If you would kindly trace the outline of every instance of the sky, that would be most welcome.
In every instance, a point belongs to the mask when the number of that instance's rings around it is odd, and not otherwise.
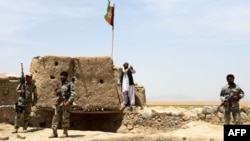
[[[226,75],[230,73],[235,75],[235,83],[239,85],[245,92],[245,96],[241,101],[250,101],[250,66],[248,62],[250,58],[250,0],[193,0],[111,0],[111,4],[115,4],[114,33],[114,37],[112,41],[112,27],[103,19],[106,13],[108,1],[102,0],[0,0],[0,73],[20,74],[20,63],[24,63],[24,71],[28,71],[33,57],[37,56],[56,55],[62,55],[74,57],[85,56],[109,56],[113,58],[113,62],[115,66],[122,67],[122,64],[127,61],[136,71],[134,78],[135,82],[145,87],[146,101],[220,101],[219,96],[221,88],[226,84]]]

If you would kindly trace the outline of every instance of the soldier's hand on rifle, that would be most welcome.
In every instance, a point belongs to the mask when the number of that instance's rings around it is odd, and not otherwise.
[[[64,101],[64,106],[66,107],[70,105],[70,102],[68,101]]]
[[[24,94],[25,90],[24,92],[24,89],[21,89],[21,94]]]
[[[229,105],[229,102],[228,101],[224,101],[223,104],[223,106],[225,106]]]
[[[237,95],[233,96],[233,100],[237,101],[238,99],[239,101],[239,97],[240,96]]]
[[[57,89],[56,92],[58,94],[62,93],[61,92],[61,89]]]

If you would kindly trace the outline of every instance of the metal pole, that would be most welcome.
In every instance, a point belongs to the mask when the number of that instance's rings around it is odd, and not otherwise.
[[[115,13],[114,15],[115,11],[115,4],[113,4],[113,12],[112,15],[113,13],[112,17],[113,15],[112,23],[113,21],[112,30],[112,48],[111,57],[113,61],[113,55],[114,41],[114,19]]]

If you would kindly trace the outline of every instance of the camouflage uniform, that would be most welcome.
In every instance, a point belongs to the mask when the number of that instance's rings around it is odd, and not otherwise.
[[[242,92],[238,95],[239,97],[239,99],[237,100],[233,100],[233,99],[225,104],[224,107],[224,124],[230,124],[231,116],[230,114],[232,113],[233,121],[236,124],[240,124],[240,111],[239,100],[244,97],[244,93],[241,88],[237,85],[236,84],[232,85],[226,84],[228,85],[223,86],[221,91],[220,96],[221,101],[223,101],[227,99],[232,93],[240,90]]]
[[[72,106],[64,106],[64,102],[68,101],[70,104],[71,105],[73,104],[74,98],[76,94],[75,93],[75,88],[74,83],[71,82],[67,80],[65,82],[61,84],[61,95],[56,94],[58,97],[57,101],[55,103],[55,110],[54,115],[52,121],[52,128],[55,132],[57,130],[59,125],[60,119],[62,119],[62,127],[65,131],[66,130],[69,128],[70,118],[70,107]]]
[[[24,114],[23,119],[24,119],[23,128],[25,130],[27,129],[30,117],[31,109],[32,105],[35,105],[37,102],[37,93],[36,86],[33,82],[29,83],[25,82],[24,84],[19,84],[16,89],[16,90],[19,94],[19,96],[15,107],[16,111],[15,119],[14,124],[14,128],[17,130],[19,128],[21,121],[21,115]],[[25,93],[22,94],[22,89],[25,89]]]

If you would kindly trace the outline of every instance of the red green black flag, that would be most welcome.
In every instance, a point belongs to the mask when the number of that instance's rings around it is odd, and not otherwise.
[[[107,12],[104,17],[108,24],[110,24],[112,27],[114,24],[114,6],[111,6],[110,4],[110,0],[108,0]]]

